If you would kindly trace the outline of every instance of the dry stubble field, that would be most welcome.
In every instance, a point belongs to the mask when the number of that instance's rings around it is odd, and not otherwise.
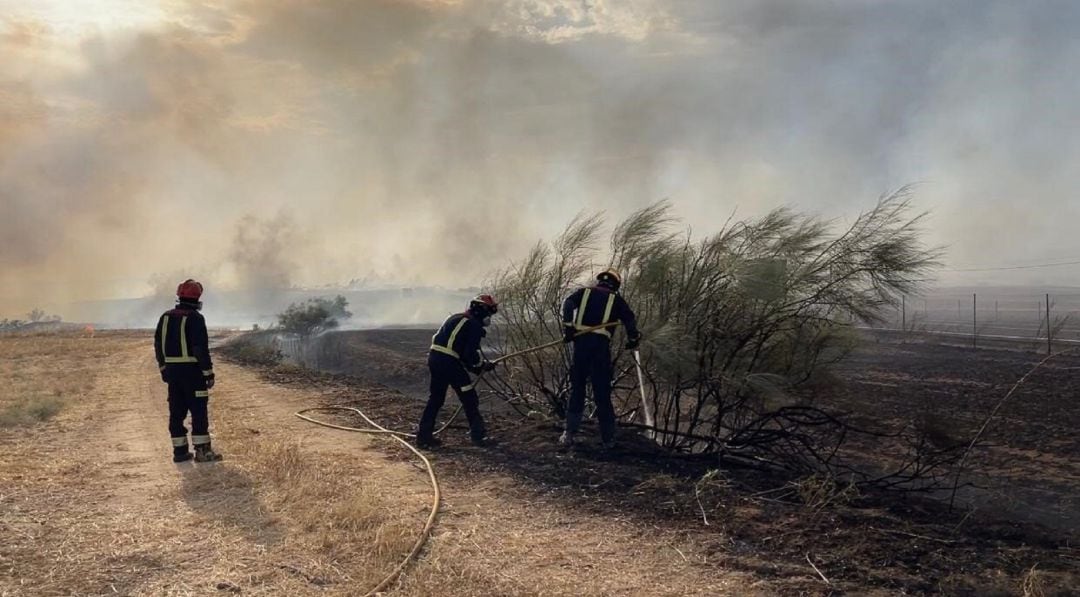
[[[102,332],[92,339],[76,334],[0,335],[0,595],[358,595],[378,583],[405,555],[422,526],[431,497],[424,472],[385,440],[315,427],[291,416],[297,409],[338,400],[340,388],[272,382],[262,373],[221,362],[210,408],[216,448],[226,455],[225,462],[209,465],[170,463],[164,387],[156,375],[149,332]],[[708,564],[704,545],[682,531],[567,506],[558,499],[521,495],[514,477],[496,472],[481,475],[447,474],[443,480],[445,499],[436,531],[421,557],[390,590],[395,595],[721,595],[772,594],[771,586],[750,574]]]

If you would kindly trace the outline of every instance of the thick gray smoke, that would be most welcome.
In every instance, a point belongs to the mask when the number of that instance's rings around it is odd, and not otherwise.
[[[229,256],[236,269],[236,277],[242,288],[257,292],[270,292],[290,288],[292,272],[298,271],[302,264],[294,260],[293,255],[301,253],[304,246],[293,220],[283,213],[270,220],[260,220],[252,216],[243,218],[237,226]]]
[[[699,231],[715,228],[734,211],[747,217],[784,203],[842,220],[869,206],[881,192],[919,181],[918,203],[933,212],[930,242],[948,244],[951,267],[1033,263],[1080,255],[1073,228],[1080,215],[1078,153],[1080,98],[1080,5],[1074,2],[993,0],[884,2],[865,0],[608,1],[540,0],[238,0],[218,4],[176,0],[153,3],[107,0],[95,3],[126,18],[98,18],[86,28],[63,2],[0,2],[0,199],[0,315],[71,300],[150,294],[153,276],[198,271],[220,289],[261,294],[270,287],[323,285],[370,277],[404,285],[467,286],[559,228],[579,209],[603,209],[617,216],[666,196]],[[971,274],[945,272],[945,281],[1080,284],[1080,267]]]

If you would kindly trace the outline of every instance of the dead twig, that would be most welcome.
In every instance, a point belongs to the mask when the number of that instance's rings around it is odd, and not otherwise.
[[[700,493],[697,491],[695,491],[695,497],[701,513],[703,520],[703,524],[706,526],[711,526],[707,518],[706,512],[700,498]]]
[[[810,558],[809,554],[808,552],[805,556],[807,561],[813,569],[819,576],[827,585],[832,585],[831,581],[826,577]]]
[[[889,529],[884,529],[873,527],[868,527],[872,530],[883,533],[890,534],[899,535],[936,542],[944,544],[954,544],[958,542],[957,540],[942,539],[908,532],[899,530]]]
[[[277,564],[277,567],[288,572],[304,579],[309,583],[318,586],[325,586],[331,584],[331,581],[315,576],[311,575],[296,567],[288,564]]]
[[[805,532],[802,528],[786,532],[776,535],[767,536],[762,539],[762,543],[783,538],[788,536],[801,534]]]
[[[954,534],[958,532],[960,528],[975,511],[973,506],[962,518],[955,526],[952,530]]]
[[[1027,379],[1053,358],[1072,352],[1076,348],[1072,348],[1061,352],[1049,354],[1036,364],[1015,383],[993,408],[967,446],[961,454],[958,464],[949,502],[949,508],[953,508],[958,490],[964,466],[969,455],[974,449],[981,437],[1004,404],[1024,383]]]

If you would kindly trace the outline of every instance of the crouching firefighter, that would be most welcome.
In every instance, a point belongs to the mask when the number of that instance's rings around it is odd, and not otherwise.
[[[215,377],[209,351],[207,327],[201,312],[203,287],[199,282],[189,279],[178,286],[176,306],[162,315],[157,325],[155,335],[155,352],[162,380],[168,384],[169,430],[172,440],[174,462],[184,462],[193,459],[197,462],[211,462],[221,460],[221,456],[212,450],[209,429],[208,409],[209,391],[214,385]],[[183,422],[190,411],[193,443],[195,452],[194,457],[189,450],[187,432]]]
[[[603,448],[608,449],[614,448],[616,421],[611,396],[612,368],[610,345],[615,326],[591,329],[618,322],[625,327],[628,340],[626,349],[636,349],[641,339],[634,313],[620,294],[621,278],[616,271],[610,269],[597,275],[597,285],[579,289],[565,299],[563,304],[564,342],[573,343],[571,373],[571,391],[567,411],[565,431],[558,440],[563,445],[573,445],[581,424],[584,410],[587,381],[591,381]]]
[[[469,425],[472,444],[479,446],[487,445],[486,425],[479,410],[479,399],[469,372],[477,374],[495,369],[494,364],[484,359],[480,352],[480,344],[493,315],[497,312],[497,303],[492,296],[484,294],[478,296],[471,301],[466,312],[450,316],[433,337],[428,358],[428,365],[430,373],[430,395],[419,424],[416,440],[419,447],[432,448],[442,443],[433,435],[438,413],[444,403],[448,386],[453,388],[462,404]]]

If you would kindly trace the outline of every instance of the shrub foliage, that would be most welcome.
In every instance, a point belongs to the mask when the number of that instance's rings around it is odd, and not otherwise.
[[[502,321],[497,340],[507,352],[541,344],[561,334],[561,300],[600,269],[611,265],[624,274],[623,292],[637,314],[646,339],[641,351],[658,441],[672,450],[720,453],[791,469],[845,468],[837,455],[853,430],[844,420],[813,406],[810,389],[827,379],[828,367],[848,355],[857,338],[853,324],[875,321],[904,294],[915,292],[937,264],[938,250],[923,245],[920,226],[925,214],[913,213],[907,187],[884,197],[845,227],[788,209],[778,209],[756,219],[726,223],[719,232],[699,239],[682,230],[667,201],[648,206],[615,225],[604,248],[604,219],[598,215],[579,215],[554,242],[537,244],[524,260],[497,274],[492,283],[500,298]],[[490,385],[501,395],[563,417],[569,389],[569,355],[565,349],[533,353],[515,361],[510,372],[489,378]],[[614,341],[616,407],[624,424],[643,420],[633,358],[622,349],[619,334]],[[914,459],[933,469],[946,458],[918,450],[919,439],[907,429],[889,434],[909,451],[895,474],[907,474]]]

